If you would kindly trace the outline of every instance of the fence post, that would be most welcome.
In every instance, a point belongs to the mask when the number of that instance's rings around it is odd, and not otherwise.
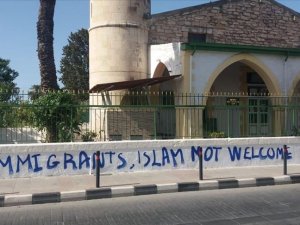
[[[97,151],[96,154],[96,188],[99,188],[100,186],[100,151]]]
[[[283,148],[283,163],[284,163],[283,167],[283,171],[284,175],[287,175],[287,160],[288,150],[287,145],[284,145]]]
[[[73,139],[73,106],[71,106],[71,125],[70,123],[71,127],[71,142],[75,141]]]
[[[199,164],[199,179],[202,180],[203,180],[203,151],[202,147],[198,147]]]
[[[227,112],[227,125],[228,123],[227,130],[227,137],[230,137],[230,124],[231,126],[230,121],[230,110],[228,107]]]
[[[154,140],[158,139],[157,138],[157,129],[156,125],[157,121],[155,120],[157,120],[157,116],[156,115],[158,111],[158,108],[157,107],[152,109],[155,109],[153,110],[154,116],[153,131],[154,129]]]

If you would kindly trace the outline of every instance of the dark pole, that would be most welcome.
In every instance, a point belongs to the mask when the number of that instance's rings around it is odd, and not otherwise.
[[[100,151],[97,151],[96,154],[96,188],[99,188],[100,186]]]
[[[283,148],[284,149],[283,154],[283,158],[284,162],[283,171],[284,175],[287,175],[287,160],[288,150],[287,145],[284,145]]]
[[[203,180],[203,152],[202,147],[198,147],[199,164],[199,179],[202,180]]]

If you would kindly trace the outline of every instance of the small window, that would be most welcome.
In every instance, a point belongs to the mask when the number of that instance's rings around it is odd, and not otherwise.
[[[130,140],[143,140],[143,135],[130,135]]]
[[[112,141],[122,141],[122,135],[120,134],[112,134],[108,137],[110,137],[109,140]]]
[[[188,41],[189,43],[193,43],[206,42],[207,36],[206,34],[193,33],[189,33],[188,36]]]

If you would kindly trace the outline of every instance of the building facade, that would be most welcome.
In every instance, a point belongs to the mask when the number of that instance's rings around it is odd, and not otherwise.
[[[117,81],[128,81],[124,87],[131,88],[130,81],[144,79],[136,87],[157,91],[162,91],[198,93],[208,96],[200,103],[208,108],[199,108],[197,113],[179,114],[175,108],[174,113],[176,119],[174,131],[177,137],[201,137],[211,130],[216,131],[225,131],[227,137],[254,136],[281,136],[285,130],[289,113],[278,110],[273,110],[272,106],[292,104],[287,99],[283,101],[270,96],[294,96],[300,94],[300,14],[273,0],[221,0],[195,6],[149,16],[150,1],[136,0],[128,1],[127,4],[136,4],[136,12],[125,4],[118,7],[119,12],[138,15],[136,24],[143,24],[133,29],[139,30],[142,26],[143,35],[133,32],[134,38],[142,36],[143,41],[135,40],[134,44],[137,50],[133,53],[131,41],[116,50],[108,49],[110,45],[104,44],[103,40],[94,35],[94,26],[90,29],[91,53],[103,48],[115,57],[107,57],[107,53],[102,53],[98,61],[92,54],[90,62],[90,68],[97,68],[93,65],[109,59],[111,71],[117,69],[111,63],[130,63],[139,61],[140,49],[144,55],[144,63],[147,57],[149,63],[143,66],[143,76],[135,75],[136,68],[131,65],[127,75],[122,75],[122,79],[112,76],[108,79],[103,76],[92,71],[90,75],[91,89],[95,91],[117,90],[121,88]],[[216,106],[244,105],[251,106],[246,109],[231,113],[228,117],[237,121],[229,132],[222,118],[214,108]],[[112,35],[120,34],[123,29],[132,34],[131,27],[118,26],[113,29],[122,30]],[[152,78],[160,80],[149,88],[149,83]],[[132,24],[130,19],[125,20],[124,24]],[[97,29],[103,29],[103,25],[96,25]],[[167,77],[171,78],[166,82],[162,79]],[[121,40],[127,35],[120,35]],[[298,122],[298,115],[293,115]],[[99,48],[100,41],[104,47]],[[228,97],[218,98],[219,95]],[[92,5],[91,10],[96,11]],[[139,7],[143,9],[140,14]],[[108,2],[104,0],[96,2]],[[147,51],[144,49],[147,43]]]

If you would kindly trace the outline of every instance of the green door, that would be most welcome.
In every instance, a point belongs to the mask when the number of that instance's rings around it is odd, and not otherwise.
[[[269,110],[269,100],[267,99],[250,99],[249,102],[248,124],[249,130],[249,136],[270,136],[271,134],[270,124],[271,118]]]

